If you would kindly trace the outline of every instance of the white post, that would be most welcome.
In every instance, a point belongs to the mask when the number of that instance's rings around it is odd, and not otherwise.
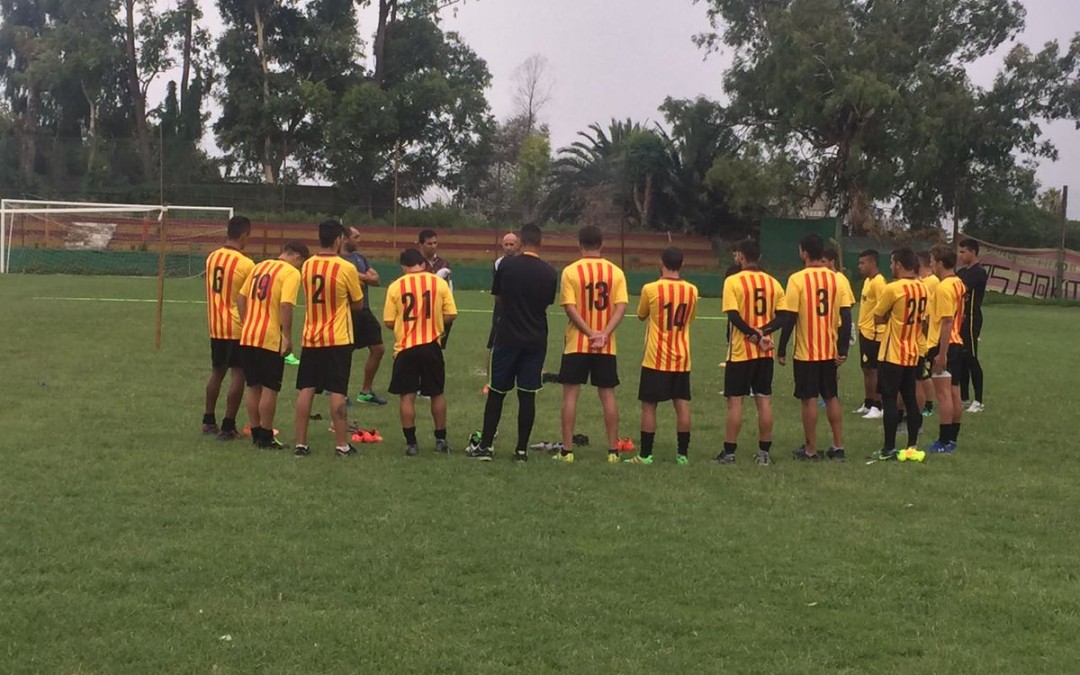
[[[6,205],[0,207],[0,274],[6,273],[6,256],[5,235],[7,218],[6,217]]]

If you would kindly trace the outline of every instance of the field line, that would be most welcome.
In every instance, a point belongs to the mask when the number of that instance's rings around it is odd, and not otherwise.
[[[94,297],[66,297],[36,296],[32,300],[58,301],[91,302],[134,303],[156,303],[156,299],[120,298]],[[165,299],[163,303],[174,304],[195,304],[200,305],[207,303],[203,300],[175,300]],[[459,313],[490,314],[492,310],[459,308]],[[726,321],[726,316],[697,316],[697,320]],[[562,312],[554,310],[550,314],[561,316]]]

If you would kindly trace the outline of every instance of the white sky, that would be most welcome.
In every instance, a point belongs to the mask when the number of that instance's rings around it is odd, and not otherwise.
[[[460,32],[464,40],[487,62],[494,79],[488,96],[494,115],[503,120],[513,112],[513,69],[532,54],[545,55],[554,84],[553,97],[541,119],[549,124],[555,149],[573,141],[575,134],[594,122],[606,123],[610,118],[661,121],[657,108],[667,96],[686,98],[702,95],[715,99],[722,98],[722,73],[730,61],[729,53],[706,55],[690,41],[694,34],[708,29],[705,6],[686,0],[467,0],[460,8],[445,13],[443,28]],[[1027,10],[1027,28],[1020,40],[1036,51],[1048,40],[1058,40],[1064,47],[1075,32],[1080,32],[1080,0],[1023,0]],[[1058,122],[1043,129],[1060,150],[1059,162],[1044,162],[1037,175],[1045,187],[1072,184],[1069,217],[1080,218],[1080,133],[1071,122]],[[997,54],[971,66],[970,73],[976,85],[990,85],[1008,45]],[[369,50],[376,16],[370,7],[360,13],[360,32]],[[199,0],[213,33],[221,32],[215,3],[210,0]]]

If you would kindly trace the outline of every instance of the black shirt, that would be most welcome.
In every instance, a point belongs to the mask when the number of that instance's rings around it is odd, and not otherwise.
[[[982,318],[982,305],[988,280],[988,274],[982,264],[976,263],[972,266],[956,270],[957,275],[967,288],[964,299],[964,315],[981,322]]]
[[[495,325],[495,346],[512,346],[535,350],[546,348],[548,331],[546,311],[554,303],[558,286],[558,277],[553,267],[535,255],[528,253],[504,259],[495,274],[492,290],[492,294],[497,297],[499,318]]]

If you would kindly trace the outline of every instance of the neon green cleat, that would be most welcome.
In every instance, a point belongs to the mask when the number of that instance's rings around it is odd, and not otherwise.
[[[678,465],[685,466],[689,464],[689,460],[687,456],[683,455],[678,455],[676,460]]]
[[[564,454],[560,452],[553,455],[553,460],[563,462],[567,464],[574,464],[574,456],[573,452]]]
[[[633,457],[629,459],[623,460],[623,463],[642,465],[649,465],[653,464],[653,456],[649,456],[645,457],[639,455]]]
[[[288,365],[295,366],[299,365],[300,361],[298,358],[291,353],[288,353],[284,358],[284,362]]]

